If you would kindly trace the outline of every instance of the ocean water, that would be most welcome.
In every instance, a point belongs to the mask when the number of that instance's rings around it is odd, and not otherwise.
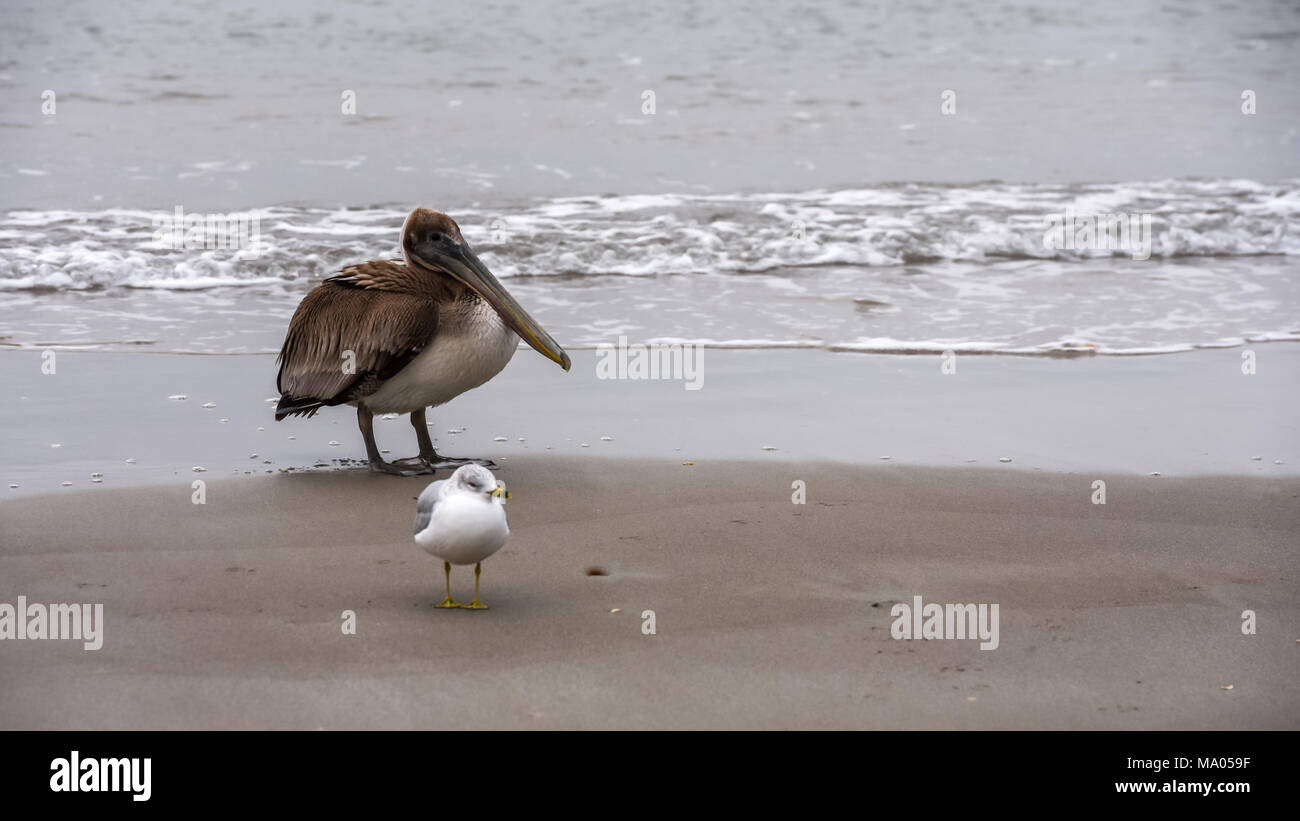
[[[1300,340],[1297,211],[1300,207],[1300,97],[1292,89],[1300,62],[1300,4],[1293,2],[904,3],[453,3],[425,9],[394,3],[0,3],[0,345],[144,351],[259,352],[276,350],[295,304],[316,281],[350,262],[395,255],[402,216],[415,204],[448,210],[489,265],[563,344],[579,348],[617,340],[685,340],[714,345],[911,353],[947,350],[1047,355],[1170,353],[1202,347]],[[178,207],[195,214],[241,213],[258,217],[261,242],[255,259],[220,250],[172,250],[153,243],[154,220]],[[1089,250],[1045,244],[1049,221],[1070,214],[1126,214],[1150,221],[1150,248]],[[1256,113],[1241,111],[1249,89]]]
[[[560,197],[510,208],[458,210],[464,232],[481,257],[567,346],[588,347],[617,340],[673,340],[731,347],[805,347],[882,352],[1003,352],[1046,355],[1151,353],[1275,340],[1300,340],[1300,278],[1296,274],[1300,185],[1229,181],[1110,185],[900,185],[789,194]],[[327,209],[274,207],[256,210],[260,237],[255,258],[243,259],[236,250],[178,250],[157,246],[150,211],[12,211],[0,219],[0,315],[8,345],[206,352],[276,351],[288,318],[307,289],[348,262],[396,256],[403,209]],[[1142,252],[1046,247],[1047,214],[1067,207],[1078,213],[1150,213],[1150,243]]]

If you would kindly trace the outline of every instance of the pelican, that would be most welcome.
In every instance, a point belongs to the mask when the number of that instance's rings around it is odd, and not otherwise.
[[[448,458],[436,453],[427,430],[425,408],[440,405],[490,380],[509,363],[521,339],[567,372],[572,365],[566,352],[517,302],[472,251],[454,220],[441,212],[416,207],[406,218],[400,235],[403,259],[372,261],[346,267],[309,292],[294,312],[279,356],[277,421],[293,415],[313,416],[322,406],[354,405],[372,471],[410,476],[473,462],[490,465],[482,460]],[[420,452],[412,469],[382,460],[373,436],[373,416],[378,413],[407,413],[416,433]]]
[[[460,467],[447,479],[431,483],[418,497],[413,539],[422,549],[443,560],[446,579],[446,597],[437,607],[444,608],[487,609],[478,599],[481,562],[501,548],[510,534],[503,505],[510,496],[503,482],[498,482],[489,470],[476,464],[467,464]],[[472,603],[461,604],[451,600],[450,573],[452,563],[459,565],[475,564],[475,588]]]

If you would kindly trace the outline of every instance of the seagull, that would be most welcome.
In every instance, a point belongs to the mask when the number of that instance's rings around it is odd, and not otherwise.
[[[448,479],[432,482],[418,497],[413,539],[425,551],[443,560],[446,579],[446,598],[437,607],[444,608],[487,609],[478,599],[481,562],[503,546],[509,534],[504,504],[510,496],[503,482],[499,482],[486,467],[471,463],[458,467]],[[467,605],[452,601],[450,589],[450,572],[452,563],[459,565],[475,564],[475,589],[473,601]]]
[[[306,294],[291,319],[278,360],[276,422],[292,415],[312,416],[323,406],[354,405],[372,471],[401,475],[415,475],[472,462],[490,466],[488,461],[446,458],[435,451],[427,429],[425,411],[487,382],[504,368],[517,350],[520,338],[567,371],[572,367],[568,354],[517,302],[472,251],[454,220],[442,212],[417,207],[407,216],[400,235],[403,259],[373,261],[347,266]],[[378,413],[408,413],[421,450],[410,468],[382,460],[373,435],[373,416]]]

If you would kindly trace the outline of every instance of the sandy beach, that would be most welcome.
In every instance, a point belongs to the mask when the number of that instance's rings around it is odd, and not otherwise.
[[[79,8],[75,26],[48,4],[6,4],[0,18],[0,385],[0,729],[883,729],[1300,730],[1300,160],[1300,96],[1293,93],[1300,15],[1294,2],[1214,7],[1099,0],[1084,15],[1058,4],[827,4],[793,13],[765,0],[724,7],[667,3],[627,9],[481,2],[422,16],[391,2],[220,5],[144,1]],[[409,415],[444,456],[490,459],[509,488],[509,541],[482,565],[482,611],[443,609],[443,565],[413,542],[416,500],[435,478],[371,474],[418,452]],[[502,493],[441,506],[419,538],[436,553],[498,547]],[[656,346],[669,373],[642,379],[630,359]],[[474,570],[454,571],[454,597],[470,601]]]
[[[441,568],[411,544],[408,521],[419,481],[350,474],[284,476],[213,483],[205,506],[193,506],[185,489],[124,489],[5,503],[0,577],[34,601],[93,601],[105,604],[105,646],[89,653],[74,642],[11,641],[2,645],[0,726],[16,728],[1298,728],[1296,668],[1298,480],[1161,479],[1134,477],[1113,482],[1106,507],[1091,505],[1088,479],[1071,475],[807,464],[808,504],[790,503],[790,466],[629,461],[613,464],[530,456],[511,465],[511,544],[484,565],[484,612],[440,611]],[[900,641],[890,638],[890,607],[919,594],[933,601],[1000,603],[1001,635],[998,649],[983,652],[973,641]],[[1258,612],[1258,635],[1241,635],[1243,609]],[[453,576],[456,595],[467,596],[473,577],[464,568]],[[342,635],[341,612],[356,611],[357,635]],[[655,611],[656,634],[641,632],[645,610]]]
[[[410,541],[414,499],[428,479],[375,476],[331,462],[361,455],[348,409],[277,427],[262,400],[269,357],[61,354],[58,376],[41,376],[35,351],[0,355],[17,395],[2,406],[14,488],[0,506],[0,601],[103,603],[104,645],[93,652],[72,641],[0,641],[0,728],[966,728],[1295,729],[1300,726],[1300,687],[1296,682],[1300,515],[1294,420],[1285,415],[1300,353],[1286,344],[1259,348],[1269,370],[1243,378],[1238,351],[1083,361],[971,356],[958,369],[966,382],[942,382],[935,357],[878,357],[794,351],[709,351],[707,388],[687,394],[680,383],[600,382],[585,351],[565,377],[522,353],[498,380],[434,413],[434,428],[450,453],[496,457],[512,492],[510,544],[483,565],[484,612],[440,611],[442,568]],[[977,641],[891,639],[891,607],[919,595],[929,602],[999,604],[999,646],[981,651]],[[385,423],[380,442],[404,456],[414,441],[405,418]],[[56,410],[76,394],[98,399],[79,427]],[[473,573],[461,568],[452,577],[456,596],[469,595]],[[206,481],[206,505],[192,504],[193,479]],[[1256,635],[1242,635],[1243,610],[1257,613]],[[341,630],[344,610],[356,613],[356,635]],[[1096,479],[1106,480],[1106,505],[1093,504]],[[806,483],[806,504],[792,503],[794,481]],[[654,611],[655,634],[643,634],[644,611]]]

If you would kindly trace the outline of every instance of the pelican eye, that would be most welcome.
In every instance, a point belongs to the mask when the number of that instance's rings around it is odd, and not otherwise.
[[[437,232],[433,232],[428,236],[428,241],[434,243],[439,243],[443,241],[444,237],[443,233]]]

